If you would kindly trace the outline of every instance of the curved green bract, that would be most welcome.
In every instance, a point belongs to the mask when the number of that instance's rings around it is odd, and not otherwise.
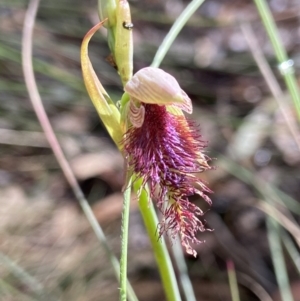
[[[82,43],[81,48],[81,64],[84,81],[86,88],[91,99],[104,125],[117,146],[121,149],[120,143],[121,143],[123,135],[120,123],[120,113],[118,109],[105,90],[99,80],[93,68],[90,60],[88,54],[88,45],[91,38],[94,34],[103,24],[107,20],[104,20],[92,28],[85,36]]]

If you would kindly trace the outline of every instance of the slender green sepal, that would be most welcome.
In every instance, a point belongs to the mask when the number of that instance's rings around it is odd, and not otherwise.
[[[84,81],[86,88],[91,99],[101,119],[110,135],[118,147],[120,148],[120,144],[122,140],[123,135],[121,130],[120,121],[120,113],[118,109],[108,95],[101,84],[93,68],[90,60],[88,54],[88,45],[91,38],[94,34],[103,24],[107,20],[104,20],[92,28],[85,36],[82,43],[81,50],[81,63]]]

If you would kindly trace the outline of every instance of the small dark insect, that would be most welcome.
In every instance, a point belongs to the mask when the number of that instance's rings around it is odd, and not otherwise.
[[[123,23],[123,27],[126,29],[131,30],[134,26],[134,24],[129,22],[128,23],[124,21]]]

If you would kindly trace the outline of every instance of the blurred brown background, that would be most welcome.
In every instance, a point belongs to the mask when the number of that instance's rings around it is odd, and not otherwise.
[[[187,263],[198,301],[231,300],[226,268],[226,259],[234,260],[242,300],[270,300],[265,291],[275,300],[280,300],[269,248],[264,213],[255,206],[263,199],[262,192],[270,185],[280,190],[276,195],[284,201],[290,196],[295,212],[287,212],[295,222],[299,222],[300,153],[257,66],[254,61],[240,27],[240,22],[249,21],[263,51],[282,85],[272,49],[252,1],[242,0],[207,0],[187,24],[171,48],[161,67],[176,77],[181,86],[193,100],[194,108],[193,118],[200,124],[204,139],[209,141],[207,154],[216,159],[211,162],[217,168],[202,175],[214,192],[212,196],[213,206],[209,209],[197,196],[191,200],[208,210],[205,217],[213,232],[199,234],[199,238],[207,241],[196,247],[199,255],[196,259],[187,256]],[[21,41],[23,22],[28,2],[23,0],[2,0],[0,4],[0,260],[0,301],[27,300],[56,300],[89,301],[118,299],[118,285],[104,252],[87,222],[61,172],[32,109],[25,86],[21,65]],[[79,53],[82,37],[98,20],[96,1],[61,0],[57,1],[41,1],[34,33],[34,65],[38,85],[45,106],[62,146],[115,254],[119,257],[120,243],[120,227],[122,203],[123,165],[122,159],[102,125],[87,95],[81,76]],[[149,65],[164,37],[188,1],[131,0],[133,27],[135,49],[134,58],[135,71]],[[129,251],[129,277],[141,301],[165,300],[158,272],[136,203],[132,202]],[[270,0],[270,4],[283,42],[290,56],[294,60],[298,79],[300,62],[300,4],[298,0]],[[101,82],[116,102],[122,93],[121,84],[115,71],[105,60],[109,53],[104,29],[94,36],[90,45],[90,56]],[[295,266],[284,248],[287,268],[296,301],[300,298],[299,266]],[[286,96],[284,100],[290,107],[288,113],[291,119],[296,117],[292,104],[282,84]],[[34,277],[24,276],[17,268],[21,267]],[[293,243],[286,231],[282,230],[283,235]]]

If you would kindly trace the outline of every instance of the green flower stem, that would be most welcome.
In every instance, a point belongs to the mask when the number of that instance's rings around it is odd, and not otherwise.
[[[120,270],[120,296],[119,300],[122,301],[126,301],[127,299],[127,261],[128,245],[128,241],[129,219],[130,208],[131,186],[131,176],[128,183],[128,184],[124,192],[123,209],[122,221],[121,234],[121,247]]]
[[[267,216],[267,220],[268,238],[270,247],[271,255],[274,267],[276,277],[280,291],[281,296],[282,300],[287,301],[294,301],[291,291],[288,277],[285,263],[284,259],[283,252],[279,236],[280,228],[277,222],[271,217]]]
[[[139,201],[139,206],[143,219],[145,225],[147,230],[157,263],[162,280],[166,296],[168,301],[181,301],[181,297],[179,292],[178,285],[173,267],[165,241],[163,237],[159,239],[157,235],[157,227],[159,222],[154,208],[152,203],[148,196],[149,194],[143,189],[140,196]],[[140,188],[142,184],[141,178],[138,180],[134,181],[134,190],[137,192]]]
[[[170,48],[172,44],[182,29],[190,18],[200,6],[204,1],[205,0],[193,0],[187,6],[181,14],[174,23],[172,27],[166,36],[162,43],[158,49],[151,65],[153,67],[159,67],[166,54]]]
[[[284,69],[283,64],[287,62],[289,59],[287,55],[286,51],[282,43],[275,23],[267,3],[265,0],[254,0],[255,3],[263,23],[272,44],[275,52],[276,58],[279,64],[279,70],[281,71],[290,94],[292,98],[297,112],[298,118],[300,121],[300,97],[299,88],[296,79],[294,75],[294,70],[293,65]]]

